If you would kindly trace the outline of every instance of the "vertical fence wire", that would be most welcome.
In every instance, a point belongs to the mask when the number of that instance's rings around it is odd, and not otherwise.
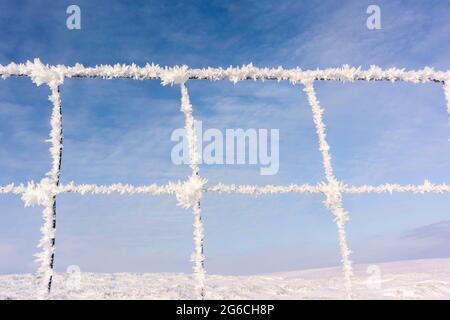
[[[50,86],[51,94],[49,98],[53,105],[51,118],[50,122],[51,126],[50,137],[49,141],[51,145],[49,150],[52,157],[52,168],[46,175],[47,177],[42,180],[39,187],[44,199],[42,203],[44,205],[43,214],[44,223],[41,229],[42,236],[38,246],[42,250],[35,255],[37,259],[41,264],[37,272],[37,277],[41,284],[38,290],[37,295],[38,299],[47,299],[50,295],[54,273],[55,248],[56,232],[56,188],[59,186],[62,155],[63,141],[62,112],[60,93],[60,86]]]
[[[349,256],[351,252],[348,246],[345,229],[345,225],[348,220],[348,214],[343,207],[341,189],[339,183],[334,175],[331,161],[330,148],[326,139],[326,134],[325,125],[323,121],[323,110],[317,98],[314,87],[313,81],[304,81],[304,90],[307,95],[308,100],[312,110],[313,118],[319,142],[319,150],[321,151],[326,182],[324,190],[326,198],[325,203],[327,207],[334,215],[338,233],[340,250],[344,274],[347,298],[352,299],[352,283],[351,279],[353,274],[352,263]]]
[[[192,105],[190,102],[189,94],[184,81],[181,85],[181,110],[185,116],[185,131],[188,144],[190,160],[190,166],[192,170],[192,175],[186,183],[188,188],[187,192],[192,194],[190,198],[190,207],[193,213],[194,219],[194,228],[193,235],[195,246],[192,256],[194,276],[196,277],[196,287],[198,295],[201,300],[205,299],[205,282],[206,272],[204,264],[204,250],[203,246],[204,238],[204,230],[201,213],[200,199],[202,194],[203,185],[199,173],[199,162],[197,146],[197,137],[194,122]]]

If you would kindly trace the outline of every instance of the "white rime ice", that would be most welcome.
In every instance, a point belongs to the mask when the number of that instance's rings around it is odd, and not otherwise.
[[[50,101],[53,105],[50,136],[52,163],[52,168],[38,184],[32,181],[25,184],[0,186],[0,194],[7,193],[21,195],[25,206],[39,205],[44,207],[43,214],[42,238],[39,243],[41,250],[36,256],[39,262],[38,277],[41,282],[38,298],[48,298],[52,283],[55,247],[56,197],[59,193],[100,194],[146,194],[156,196],[166,194],[175,195],[179,206],[192,210],[194,219],[194,230],[193,234],[195,247],[192,257],[194,274],[196,279],[196,290],[200,299],[205,299],[205,272],[203,248],[204,234],[200,203],[203,192],[250,194],[256,196],[285,193],[323,193],[326,197],[325,204],[334,216],[337,227],[346,287],[348,298],[352,297],[352,265],[345,230],[348,214],[344,209],[342,203],[342,194],[379,193],[450,193],[450,184],[434,184],[426,179],[422,185],[404,185],[387,183],[375,186],[369,185],[351,186],[337,180],[334,175],[322,115],[323,111],[318,100],[313,86],[315,81],[402,81],[414,83],[436,82],[443,85],[450,121],[450,71],[438,71],[428,67],[420,70],[388,69],[372,66],[366,70],[345,65],[340,68],[332,68],[311,70],[275,68],[259,68],[250,64],[239,67],[191,69],[187,66],[162,67],[154,64],[147,64],[142,67],[135,65],[101,65],[93,67],[85,67],[79,63],[73,66],[55,65],[45,65],[38,59],[24,63],[0,65],[0,76],[4,79],[14,76],[28,77],[38,86],[46,83],[51,89]],[[162,85],[181,85],[181,110],[185,116],[185,131],[187,136],[192,174],[185,182],[170,182],[165,185],[154,184],[139,186],[118,183],[110,185],[80,184],[71,183],[64,185],[59,184],[62,149],[62,131],[61,102],[59,89],[63,84],[65,78],[128,78],[136,80],[159,79]],[[250,185],[225,185],[220,183],[214,186],[206,187],[206,181],[199,174],[199,157],[193,115],[186,82],[195,79],[203,79],[212,81],[225,80],[235,83],[245,80],[265,80],[288,81],[293,84],[303,84],[312,110],[314,122],[319,140],[319,148],[322,153],[325,181],[316,185],[302,184],[254,186]]]
[[[170,182],[166,185],[161,185],[153,184],[146,186],[135,186],[127,184],[116,183],[111,185],[77,184],[70,182],[70,183],[56,187],[51,184],[44,183],[46,187],[51,189],[55,194],[65,193],[94,194],[145,194],[157,196],[165,194],[178,195],[178,205],[185,207],[190,207],[185,205],[192,202],[181,200],[190,197],[180,196],[186,189],[186,182]],[[202,180],[203,192],[218,193],[233,193],[246,194],[254,196],[288,193],[306,193],[310,194],[319,193],[325,193],[328,187],[326,183],[320,183],[316,185],[303,184],[301,185],[295,184],[285,185],[267,185],[263,186],[251,185],[227,185],[220,183],[214,186],[206,187],[206,180]],[[368,185],[352,186],[340,183],[338,187],[341,193],[351,194],[374,193],[412,193],[416,194],[435,193],[450,193],[450,184],[435,184],[425,179],[424,184],[418,185],[383,184],[375,186]],[[21,184],[17,185],[11,184],[4,186],[0,186],[0,194],[14,194],[21,195],[28,193],[23,199],[30,205],[35,204],[39,204],[39,195],[32,193],[40,186],[32,181],[25,185]],[[200,183],[194,183],[197,187]]]
[[[322,193],[323,189],[321,185],[310,185],[306,184],[300,185],[293,184],[285,186],[268,185],[264,186],[244,185],[226,185],[220,183],[216,185],[205,189],[206,192],[227,193],[234,193],[249,194],[255,196],[269,194],[292,193]]]
[[[44,225],[41,230],[42,236],[39,246],[42,250],[41,252],[36,254],[37,260],[41,262],[41,266],[38,270],[38,274],[41,278],[42,284],[38,297],[45,298],[50,294],[53,276],[55,248],[56,224],[56,192],[47,192],[48,200],[43,211]],[[62,139],[63,129],[62,125],[61,102],[59,90],[58,86],[50,80],[49,85],[51,89],[52,93],[49,99],[53,105],[51,120],[51,129],[49,142],[51,143],[50,152],[52,159],[52,168],[47,174],[50,183],[55,187],[59,186],[62,151]]]
[[[206,180],[200,178],[199,174],[197,141],[191,105],[187,88],[184,82],[181,83],[181,110],[185,116],[185,130],[188,143],[190,162],[190,166],[192,170],[192,175],[182,186],[177,195],[178,204],[185,208],[192,209],[194,220],[194,232],[193,232],[195,247],[192,257],[194,274],[197,280],[196,287],[200,299],[205,299],[205,279],[206,271],[204,265],[204,255],[203,251],[204,231],[201,215],[201,211],[200,202],[204,185],[206,184]]]
[[[127,184],[116,183],[111,185],[103,185],[85,184],[77,185],[72,182],[66,185],[62,185],[58,187],[58,193],[78,193],[82,195],[87,194],[110,194],[114,193],[123,194],[147,194],[155,196],[165,194],[175,194],[181,187],[180,183],[170,183],[167,185],[161,185],[153,184],[146,186],[134,186]]]
[[[176,187],[176,192],[177,204],[182,207],[186,209],[194,209],[201,198],[204,186],[206,184],[206,180],[202,178],[197,175],[193,175],[188,178],[188,180],[183,183],[179,183],[177,189]]]
[[[11,64],[4,66],[0,65],[0,73],[3,79],[5,79],[11,76],[26,76],[30,77],[33,82],[38,86],[44,84],[48,84],[50,88],[55,88],[63,83],[65,77],[65,73],[63,71],[64,68],[60,66],[50,66],[42,64],[41,60],[37,58],[32,62],[28,61],[24,64],[9,63]]]
[[[416,185],[384,184],[376,186],[365,185],[359,186],[353,186],[343,185],[341,189],[342,193],[356,194],[365,193],[408,193],[420,194],[431,193],[450,193],[450,184],[434,184],[427,180],[426,179],[422,185]]]
[[[301,68],[285,69],[281,67],[273,68],[258,68],[250,64],[239,67],[217,68],[210,67],[199,69],[192,69],[186,66],[162,67],[153,63],[140,67],[135,64],[127,65],[101,65],[93,67],[85,67],[78,63],[73,66],[66,66],[62,65],[50,66],[42,64],[38,58],[32,62],[28,61],[23,64],[11,63],[5,66],[0,65],[0,75],[4,78],[12,76],[30,76],[36,84],[48,83],[50,85],[61,85],[64,78],[80,77],[91,78],[103,78],[107,79],[118,78],[129,78],[138,80],[149,79],[161,79],[163,84],[184,83],[187,79],[227,80],[235,83],[244,80],[286,80],[294,84],[309,80],[350,81],[360,80],[373,81],[379,80],[388,81],[403,81],[415,83],[420,83],[433,81],[438,82],[443,82],[450,79],[450,71],[437,71],[429,67],[419,70],[408,70],[395,68],[383,69],[373,65],[367,70],[363,70],[359,67],[351,67],[345,64],[340,68],[333,68],[310,70],[302,70]]]
[[[51,144],[50,151],[52,158],[52,169],[47,173],[47,177],[41,180],[39,184],[32,182],[26,187],[22,195],[22,199],[26,206],[39,205],[44,207],[43,212],[43,217],[44,223],[41,229],[42,236],[38,246],[42,251],[34,255],[41,264],[37,271],[37,276],[41,284],[37,293],[37,299],[47,299],[51,289],[53,274],[55,247],[56,215],[56,200],[57,188],[59,184],[62,149],[62,127],[61,104],[59,90],[59,86],[50,86],[52,92],[49,98],[53,105],[51,120],[51,124],[50,139],[48,140]]]
[[[186,182],[171,182],[166,185],[161,185],[153,184],[146,186],[134,186],[127,184],[118,183],[110,185],[80,184],[78,185],[73,182],[55,187],[51,184],[41,181],[40,185],[46,188],[51,188],[52,192],[56,194],[64,193],[95,194],[145,194],[157,196],[165,194],[178,195],[178,203],[180,206],[189,207],[184,204],[192,202],[181,200],[186,197],[181,195],[186,188]],[[202,192],[219,193],[233,193],[246,194],[256,196],[287,193],[306,193],[310,194],[319,193],[325,193],[328,187],[326,183],[320,183],[316,185],[302,184],[303,185],[292,184],[284,186],[280,185],[267,185],[263,186],[251,185],[227,185],[220,183],[214,186],[206,187],[206,180],[202,180],[203,189]],[[418,185],[383,184],[375,186],[368,185],[352,186],[340,183],[338,187],[341,193],[351,194],[374,193],[412,193],[416,194],[435,193],[450,193],[450,184],[435,184],[425,179],[424,184]],[[29,205],[39,204],[39,185],[32,181],[25,185],[21,184],[17,185],[11,184],[4,186],[0,186],[0,194],[12,194],[21,195],[25,202]],[[194,184],[198,186],[199,182]]]
[[[321,151],[323,160],[323,165],[325,172],[326,184],[324,184],[324,192],[326,196],[325,204],[335,217],[335,221],[338,231],[340,249],[344,272],[345,282],[348,298],[352,298],[352,288],[351,277],[353,276],[352,263],[349,257],[351,252],[348,247],[345,229],[345,225],[349,218],[347,213],[344,209],[342,203],[342,196],[340,191],[343,186],[337,180],[334,175],[331,163],[331,157],[329,151],[329,146],[326,140],[325,126],[322,119],[323,111],[316,96],[312,80],[308,81],[304,81],[304,91],[306,92],[308,100],[311,106],[313,115],[313,119],[318,137],[319,141],[319,150]]]

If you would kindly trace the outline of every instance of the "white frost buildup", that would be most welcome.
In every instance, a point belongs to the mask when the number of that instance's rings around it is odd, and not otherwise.
[[[188,143],[188,147],[190,162],[190,166],[192,170],[194,175],[198,174],[199,170],[198,165],[199,161],[199,157],[197,147],[197,136],[195,130],[193,114],[192,106],[190,102],[188,91],[186,86],[183,82],[181,85],[181,91],[182,95],[181,102],[181,110],[185,116],[185,128],[186,136]]]
[[[178,66],[171,68],[167,68],[161,69],[159,77],[160,77],[162,85],[175,84],[184,84],[188,79],[188,68],[187,66],[183,66],[179,67]]]
[[[345,229],[345,225],[348,220],[348,213],[343,209],[341,192],[342,184],[340,184],[334,176],[331,161],[331,157],[329,152],[330,148],[326,140],[325,126],[322,119],[323,111],[316,96],[312,80],[304,81],[304,91],[306,92],[308,100],[311,106],[313,115],[313,120],[315,124],[316,130],[319,140],[319,149],[322,154],[324,171],[327,183],[324,186],[324,192],[326,196],[325,204],[335,217],[335,221],[338,231],[340,249],[344,272],[345,281],[348,299],[352,297],[352,285],[351,278],[353,274],[352,265],[351,261],[349,257],[351,252],[348,247]]]
[[[58,87],[52,83],[50,86],[52,93],[49,99],[53,105],[51,120],[51,124],[50,139],[48,140],[51,144],[50,151],[52,158],[52,168],[47,174],[47,178],[42,179],[40,184],[29,183],[22,195],[25,206],[40,205],[44,207],[43,214],[44,223],[41,229],[42,236],[38,245],[41,251],[35,255],[37,261],[41,264],[37,272],[38,280],[42,283],[36,297],[40,299],[47,299],[49,295],[52,283],[55,246],[56,216],[56,196],[59,183],[62,149],[62,127],[61,102]]]
[[[365,185],[359,186],[343,186],[342,192],[355,194],[360,193],[389,193],[391,194],[395,192],[400,193],[413,193],[417,194],[432,193],[446,193],[450,192],[450,185],[446,184],[434,184],[427,180],[426,179],[422,185],[411,185],[389,184],[384,184],[376,186]]]
[[[225,185],[220,183],[216,185],[205,189],[206,192],[227,193],[236,193],[249,194],[254,196],[258,196],[266,194],[291,193],[322,193],[323,189],[321,185],[310,185],[306,184],[300,185],[293,184],[285,186],[268,185],[264,186],[246,185]]]
[[[314,81],[402,81],[416,83],[437,82],[443,85],[450,120],[450,71],[437,71],[428,67],[421,70],[383,69],[377,66],[372,66],[366,70],[345,65],[340,68],[332,68],[311,70],[275,68],[259,68],[250,64],[239,67],[192,69],[186,66],[162,67],[153,63],[140,67],[135,64],[127,65],[122,64],[87,67],[77,63],[73,66],[55,65],[45,65],[38,59],[21,64],[11,63],[5,66],[0,65],[0,76],[4,79],[13,76],[27,76],[38,86],[46,83],[51,89],[50,101],[53,105],[50,135],[52,166],[45,178],[38,183],[32,181],[27,184],[0,186],[0,194],[7,193],[21,195],[25,206],[39,205],[44,207],[43,214],[42,238],[39,243],[41,250],[36,256],[41,265],[38,270],[38,277],[42,283],[38,294],[38,298],[48,298],[52,283],[55,246],[56,204],[56,195],[60,193],[99,194],[142,194],[155,195],[170,194],[175,195],[179,206],[192,210],[194,219],[194,230],[193,235],[195,247],[192,257],[194,273],[198,295],[202,300],[205,296],[205,275],[203,247],[204,235],[200,203],[203,192],[232,193],[250,194],[255,196],[284,193],[322,193],[326,196],[325,205],[332,212],[338,230],[340,250],[344,272],[347,294],[350,299],[352,295],[352,265],[345,230],[345,225],[349,218],[342,204],[342,194],[410,192],[418,194],[429,193],[450,193],[450,184],[433,184],[426,179],[422,185],[383,184],[376,186],[367,185],[355,186],[346,185],[335,178],[331,162],[330,148],[326,139],[325,126],[322,118],[323,112],[313,86]],[[188,142],[189,155],[192,174],[186,181],[161,185],[134,186],[120,183],[109,185],[81,184],[70,183],[65,185],[59,185],[62,148],[62,129],[61,102],[59,90],[65,78],[128,78],[137,80],[150,79],[160,79],[163,86],[179,84],[181,88],[181,110],[185,116],[185,130]],[[322,155],[326,181],[315,185],[303,184],[254,186],[250,185],[228,185],[220,184],[206,188],[206,180],[199,176],[197,140],[194,124],[193,110],[185,82],[191,79],[226,80],[235,83],[245,80],[267,80],[288,81],[294,85],[302,82],[312,109],[313,118],[319,141],[319,148]]]
[[[47,177],[41,180],[40,184],[35,184],[34,182],[30,182],[22,195],[22,199],[24,202],[26,207],[37,205],[44,206],[43,214],[42,214],[44,222],[40,230],[42,234],[38,247],[41,248],[41,252],[35,254],[36,260],[40,265],[37,271],[38,280],[40,283],[38,287],[37,296],[38,299],[46,299],[48,296],[48,291],[49,279],[51,279],[53,275],[52,261],[55,250],[53,243],[55,234],[54,235],[53,220],[53,212],[52,208],[54,200],[53,181]]]
[[[29,182],[27,186],[23,192],[21,197],[26,207],[38,205],[43,206],[52,206],[52,198],[54,194],[54,186],[52,180],[48,178],[43,178],[39,184],[35,184],[33,181]]]
[[[191,175],[188,180],[181,184],[176,193],[176,197],[177,199],[178,205],[186,209],[194,209],[198,204],[201,199],[203,188],[206,183],[205,179],[201,178],[197,175]]]
[[[110,194],[114,193],[123,194],[148,194],[157,196],[163,194],[176,194],[179,188],[179,184],[170,183],[166,185],[161,185],[153,184],[146,186],[133,186],[128,184],[124,184],[118,183],[110,185],[101,185],[85,184],[77,185],[72,182],[66,185],[60,185],[57,189],[59,193],[69,192],[70,193],[78,193],[82,195],[89,193],[90,194]]]
[[[192,112],[192,105],[191,105],[187,88],[184,82],[180,84],[181,86],[181,110],[185,116],[185,130],[188,143],[190,161],[190,165],[192,172],[192,176],[183,184],[181,189],[177,194],[178,204],[185,208],[191,208],[194,216],[194,237],[195,249],[191,258],[194,264],[193,268],[196,279],[196,287],[200,299],[205,299],[205,279],[206,271],[204,265],[203,243],[204,239],[204,230],[201,215],[200,201],[204,185],[207,181],[200,178],[199,173],[197,143],[197,136],[195,131],[194,120]]]
[[[201,217],[200,201],[196,206],[192,209],[194,217],[194,230],[193,235],[194,237],[195,249],[191,257],[191,261],[194,263],[193,267],[194,275],[196,279],[196,289],[198,293],[200,299],[205,299],[205,285],[206,271],[204,265],[204,254],[203,249],[204,233],[204,229]]]
[[[30,70],[30,77],[34,83],[38,86],[42,84],[48,84],[50,88],[56,88],[64,82],[64,75],[61,71],[59,67],[50,67],[42,64],[39,59],[35,59],[33,64],[27,61],[27,66]]]
[[[55,240],[55,234],[53,210],[52,206],[54,199],[49,197],[48,205],[44,206],[43,215],[44,223],[40,230],[42,234],[38,247],[41,248],[41,252],[35,254],[36,261],[40,263],[40,266],[37,271],[37,277],[40,284],[37,294],[37,299],[46,299],[49,297],[51,282],[53,275],[53,262],[55,250],[54,242]]]
[[[201,178],[197,175],[192,175],[188,180],[180,185],[176,194],[178,205],[182,207],[193,211],[194,219],[194,230],[193,235],[194,239],[195,249],[191,256],[191,260],[193,263],[193,269],[196,280],[196,288],[200,299],[204,299],[205,295],[205,280],[206,272],[204,266],[203,241],[204,237],[204,230],[201,218],[201,213],[200,202],[203,188],[206,183],[205,179]]]
[[[57,194],[64,193],[95,194],[147,194],[156,196],[164,194],[178,194],[183,187],[183,183],[179,182],[175,183],[170,182],[166,185],[161,185],[153,184],[146,186],[135,186],[127,184],[116,183],[111,185],[77,184],[71,182],[51,189]],[[320,183],[316,185],[303,184],[301,185],[295,184],[285,185],[267,185],[263,186],[253,185],[227,185],[220,183],[216,185],[208,187],[204,186],[203,192],[220,193],[230,193],[247,194],[257,196],[272,194],[293,193],[326,193],[329,188],[328,184],[324,183]],[[418,185],[383,184],[375,186],[368,185],[354,186],[347,185],[340,182],[338,187],[341,193],[351,194],[372,193],[412,193],[416,194],[435,193],[450,193],[450,185],[445,183],[441,184],[435,184],[425,179],[424,184]],[[0,186],[0,194],[15,194],[22,195],[29,192],[30,184],[38,189],[38,185],[33,182],[29,182],[26,186],[22,184],[17,185],[11,184],[4,186]],[[207,180],[203,180],[205,184]]]
[[[186,66],[162,67],[153,63],[140,67],[135,64],[127,65],[120,64],[112,65],[101,65],[93,67],[85,67],[78,63],[73,66],[58,65],[54,66],[43,65],[38,58],[32,62],[28,61],[24,64],[11,63],[5,66],[0,65],[0,75],[4,78],[11,76],[30,76],[36,84],[46,83],[52,86],[61,85],[64,78],[78,77],[111,79],[116,78],[129,78],[138,80],[149,79],[160,79],[164,85],[169,84],[179,84],[189,79],[226,80],[235,83],[244,80],[285,80],[295,84],[310,80],[354,81],[359,80],[373,81],[377,80],[390,81],[403,81],[415,83],[421,83],[433,81],[438,82],[443,82],[450,79],[450,71],[437,71],[432,68],[426,67],[421,70],[408,70],[395,68],[383,69],[372,65],[368,70],[363,70],[359,67],[351,67],[345,64],[340,68],[333,68],[310,70],[302,70],[301,68],[285,69],[281,67],[273,68],[258,68],[250,64],[239,67],[190,69]]]
[[[59,185],[60,167],[61,163],[62,149],[62,138],[63,130],[62,125],[61,102],[59,91],[58,87],[50,86],[52,93],[49,99],[52,102],[53,106],[52,114],[50,124],[51,124],[50,139],[47,141],[51,143],[51,146],[49,150],[52,158],[52,166],[51,171],[46,174],[54,181],[55,186]]]
[[[41,60],[37,58],[32,62],[28,61],[24,64],[20,64],[12,63],[6,66],[0,65],[0,73],[3,79],[5,79],[11,76],[26,76],[30,77],[33,82],[38,86],[43,84],[47,84],[51,87],[56,87],[62,84],[64,80],[65,76],[64,69],[66,68],[63,66],[50,66],[42,64]]]

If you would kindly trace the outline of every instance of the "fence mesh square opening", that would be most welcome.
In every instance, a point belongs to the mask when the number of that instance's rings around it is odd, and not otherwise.
[[[70,265],[77,265],[82,272],[116,273],[121,272],[189,272],[190,268],[189,259],[193,245],[191,241],[192,235],[190,226],[191,218],[184,210],[176,206],[170,196],[150,197],[143,195],[94,195],[64,194],[59,196],[58,223],[57,233],[59,257],[55,264],[56,271],[65,272]],[[112,255],[110,247],[115,248]]]
[[[50,158],[48,151],[48,143],[44,142],[48,139],[48,132],[50,128],[49,119],[51,111],[48,106],[48,91],[43,87],[38,88],[27,78],[15,78],[1,83],[0,88],[0,120],[1,124],[0,129],[0,185],[6,185],[13,182],[18,183],[34,180],[39,181],[48,169],[48,165]]]
[[[253,184],[258,185],[300,183],[319,183],[323,178],[320,152],[317,147],[315,128],[311,116],[311,111],[306,96],[298,86],[293,86],[286,82],[256,82],[250,81],[237,83],[197,81],[189,83],[195,118],[198,122],[199,139],[203,138],[201,153],[203,157],[200,167],[202,174],[210,184],[224,183],[231,184]]]
[[[354,251],[353,260],[360,264],[368,264],[424,258],[443,258],[448,256],[448,249],[450,241],[450,220],[448,214],[448,209],[450,205],[450,199],[446,195],[433,193],[421,194],[402,193],[389,195],[375,194],[347,195],[344,200],[345,206],[353,214],[348,225],[349,240]]]
[[[126,79],[118,79],[111,81],[104,81],[100,79],[69,79],[61,90],[64,112],[63,116],[64,134],[64,152],[61,169],[63,182],[110,184],[118,181],[135,185],[145,185],[153,182],[163,184],[173,180],[180,180],[189,175],[189,168],[185,166],[177,166],[173,164],[170,157],[173,144],[170,138],[174,128],[183,128],[184,124],[183,116],[179,110],[179,91],[172,87],[164,87],[156,80],[134,81]]]
[[[409,184],[420,184],[426,179],[442,183],[450,180],[450,151],[448,139],[450,133],[442,88],[434,83],[419,84],[398,82],[393,83],[379,82],[375,83],[363,82],[349,83],[323,82],[318,85],[318,94],[321,102],[326,107],[324,118],[327,125],[328,138],[333,156],[333,165],[338,179],[353,184],[380,184],[385,182]]]
[[[333,265],[339,265],[340,259],[336,242],[337,232],[327,210],[322,203],[323,199],[320,195],[292,194],[283,194],[272,197],[261,197],[256,200],[241,194],[220,195],[216,194],[206,194],[202,199],[202,204],[205,229],[205,254],[208,258],[208,271],[213,274],[228,275],[248,275],[283,272],[305,269],[318,268]]]

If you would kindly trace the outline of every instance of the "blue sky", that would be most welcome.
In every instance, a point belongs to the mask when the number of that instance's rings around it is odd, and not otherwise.
[[[252,62],[258,66],[299,66],[304,69],[344,65],[419,68],[430,66],[443,70],[450,70],[450,3],[443,1],[260,1],[103,1],[1,1],[0,9],[0,63],[21,62],[38,57],[45,63],[71,65],[78,62],[86,65],[153,62],[163,65],[185,64],[194,67],[241,65]],[[336,176],[346,183],[421,183],[427,178],[436,183],[450,182],[449,122],[442,89],[439,84],[371,83],[328,83],[317,83],[318,97],[323,106]],[[161,87],[158,81],[69,79],[62,88],[64,128],[63,182],[107,184],[117,182],[138,184],[161,183],[185,178],[190,172],[187,166],[174,166],[170,160],[172,130],[183,126],[183,117],[179,110],[179,87]],[[189,257],[193,249],[191,213],[176,206],[174,197],[60,195],[58,206],[56,269],[63,272],[69,265],[79,265],[82,271],[113,272],[190,271]],[[206,194],[202,201],[206,235],[205,242],[206,267],[209,273],[246,274],[338,265],[340,261],[336,231],[331,214],[325,209],[320,195],[281,195],[256,198],[250,196]],[[259,176],[259,166],[201,166],[201,174],[211,182],[264,184],[315,183],[323,180],[322,164],[309,106],[302,90],[287,83],[255,82],[230,83],[197,81],[188,83],[196,118],[202,120],[204,128],[275,128],[280,130],[280,170],[276,176]],[[449,195],[344,195],[344,205],[351,215],[347,230],[353,260],[360,263],[450,256]],[[47,139],[51,108],[46,87],[37,87],[28,79],[0,80],[0,184],[38,181],[50,168]],[[0,273],[33,272],[37,266],[32,257],[40,236],[41,208],[24,208],[18,196],[2,195],[0,199]],[[82,30],[67,30],[65,9],[72,3],[81,7]],[[368,30],[366,9],[372,3],[381,7],[382,30]]]

